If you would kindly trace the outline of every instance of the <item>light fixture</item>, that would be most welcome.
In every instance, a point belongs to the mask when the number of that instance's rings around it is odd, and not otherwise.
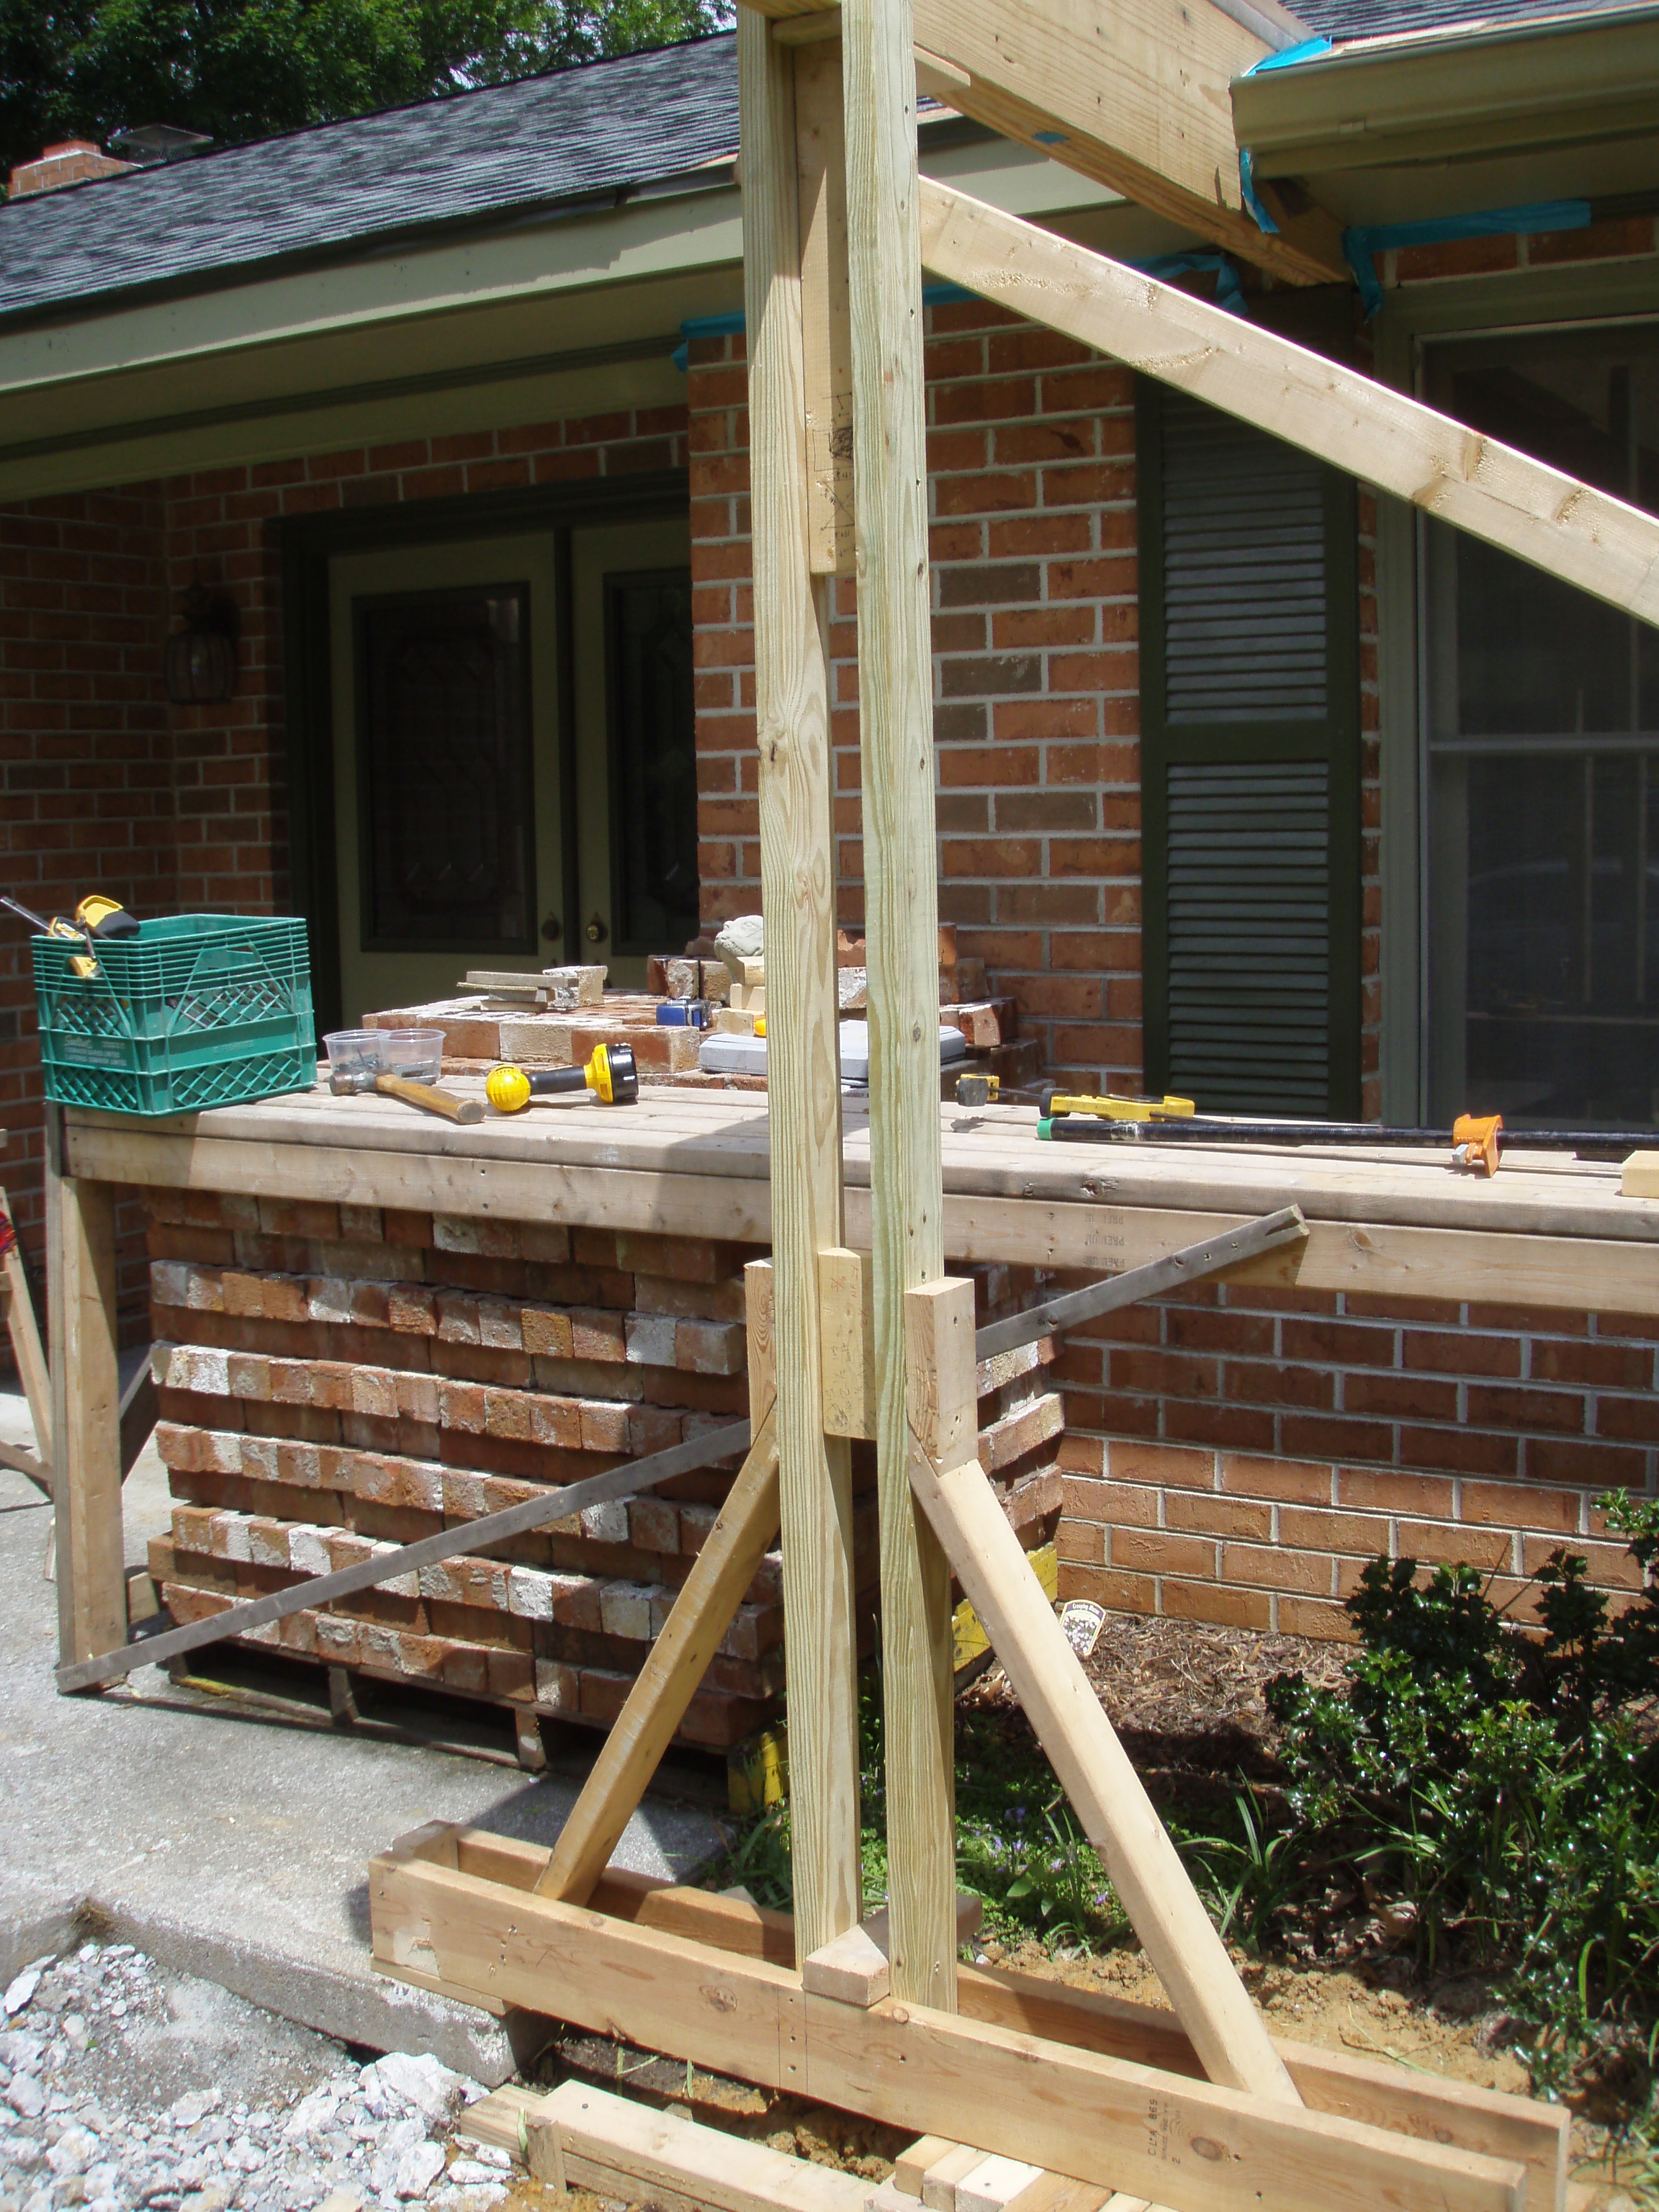
[[[167,699],[174,704],[203,704],[225,702],[234,696],[237,679],[240,618],[235,604],[224,593],[210,593],[198,579],[185,590],[184,625],[167,640],[165,655],[165,685]]]

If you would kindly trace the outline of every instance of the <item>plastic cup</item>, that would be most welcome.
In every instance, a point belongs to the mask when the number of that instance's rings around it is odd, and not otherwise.
[[[432,1084],[441,1076],[445,1032],[436,1029],[395,1029],[377,1033],[383,1042],[382,1068],[407,1080]]]
[[[331,1079],[352,1081],[377,1075],[382,1070],[382,1031],[358,1029],[327,1034],[324,1040],[329,1060]]]

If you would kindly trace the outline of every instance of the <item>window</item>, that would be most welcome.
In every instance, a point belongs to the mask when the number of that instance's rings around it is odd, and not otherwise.
[[[1429,1092],[1433,1118],[1494,1110],[1521,1124],[1647,1123],[1659,1115],[1659,635],[1650,627],[1465,534],[1431,523],[1424,533]],[[1632,503],[1659,512],[1659,330],[1640,326],[1437,344],[1427,355],[1427,398],[1446,413]]]
[[[459,591],[405,592],[356,602],[362,944],[376,949],[522,952],[534,946],[527,591],[520,585]]]
[[[1291,447],[1188,398],[1143,383],[1137,407],[1142,605],[1142,723],[1147,1077],[1150,1087],[1193,1097],[1202,1111],[1348,1115],[1358,1110],[1359,834],[1354,501],[1351,483]]]

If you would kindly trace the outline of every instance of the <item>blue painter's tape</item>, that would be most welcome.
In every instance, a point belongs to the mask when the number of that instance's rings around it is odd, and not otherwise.
[[[1231,313],[1248,316],[1248,305],[1232,262],[1221,252],[1194,251],[1133,260],[1129,265],[1161,281],[1170,281],[1181,275],[1192,272],[1208,272],[1216,275],[1216,304]]]
[[[1391,224],[1348,228],[1343,234],[1343,251],[1357,282],[1367,320],[1376,315],[1383,305],[1383,295],[1375,266],[1375,255],[1382,251],[1467,240],[1484,236],[1517,236],[1583,228],[1591,222],[1591,205],[1585,200],[1562,200]]]

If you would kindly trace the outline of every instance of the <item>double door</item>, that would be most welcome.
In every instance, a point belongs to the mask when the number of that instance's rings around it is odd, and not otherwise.
[[[697,927],[696,791],[688,527],[683,516],[337,554],[328,563],[337,898],[343,1018],[453,995],[472,969],[533,973],[551,963],[605,962],[613,984],[640,985],[647,952],[679,951]]]

